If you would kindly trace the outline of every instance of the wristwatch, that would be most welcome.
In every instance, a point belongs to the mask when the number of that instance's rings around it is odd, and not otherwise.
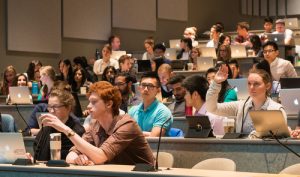
[[[75,132],[72,130],[70,130],[67,134],[68,139],[69,138],[75,135]]]

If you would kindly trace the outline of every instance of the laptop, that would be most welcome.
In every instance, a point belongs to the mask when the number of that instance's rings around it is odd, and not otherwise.
[[[166,48],[165,55],[164,53],[165,58],[173,60],[176,60],[177,58],[176,48]]]
[[[281,89],[298,88],[300,88],[300,78],[280,78],[280,82],[279,80],[281,87]]]
[[[247,58],[247,56],[246,47],[243,45],[232,45],[230,46],[231,50],[231,57],[234,58]]]
[[[149,60],[137,60],[138,68],[138,72],[147,72],[152,71],[151,66],[151,61]]]
[[[214,67],[214,61],[212,57],[197,57],[197,71],[202,71],[206,72],[209,68]]]
[[[188,123],[188,128],[187,132],[184,137],[187,138],[201,138],[214,137],[213,132],[209,118],[205,115],[200,115],[202,116],[186,116],[186,119]]]
[[[284,41],[285,37],[283,33],[279,34],[275,34],[271,33],[273,34],[267,34],[267,37],[269,41],[272,41],[277,43],[277,45],[284,45]]]
[[[169,40],[170,48],[180,49],[180,45],[181,41],[180,39],[171,39],[173,40]]]
[[[9,87],[10,99],[10,104],[33,104],[32,100],[32,96],[31,95],[28,87],[27,86],[24,86],[20,87]]]
[[[257,111],[251,110],[250,109],[249,114],[251,118],[256,132],[255,135],[260,138],[266,137],[270,137],[272,136],[270,132],[271,131],[277,137],[283,138],[284,137],[290,137],[290,134],[288,128],[287,123],[281,111],[279,110],[255,110]]]
[[[200,47],[199,49],[201,52],[201,56],[204,57],[210,57],[214,59],[218,58],[217,57],[216,54],[216,49],[213,47]]]
[[[170,64],[173,70],[183,70],[188,62],[190,61],[188,60],[187,60],[179,59],[181,60],[177,59],[179,60],[172,60]]]
[[[242,78],[238,79],[227,79],[227,80],[229,84],[236,92],[239,100],[246,100],[248,97],[249,96],[248,91],[248,82],[247,78]]]
[[[299,28],[298,23],[298,18],[287,18],[283,20],[285,21],[285,27],[288,29],[298,29]]]
[[[279,92],[279,96],[282,104],[285,110],[288,115],[298,115],[298,114],[300,110],[300,88],[296,89],[281,89]]]
[[[0,133],[0,164],[7,163],[13,163],[16,159],[21,158],[23,159],[26,158],[26,152],[24,143],[23,138],[21,133]]]
[[[126,55],[126,51],[112,51],[111,58],[116,59],[118,62],[119,59],[122,55]]]

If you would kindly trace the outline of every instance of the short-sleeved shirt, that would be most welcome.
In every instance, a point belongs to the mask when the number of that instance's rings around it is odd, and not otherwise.
[[[108,159],[105,163],[116,164],[133,165],[137,163],[144,163],[154,165],[154,158],[151,149],[142,132],[135,121],[127,114],[123,115],[115,116],[113,121],[107,133],[104,129],[103,129],[98,121],[94,119],[90,121],[90,129],[81,137],[85,140],[95,146],[100,148],[104,152]],[[80,154],[74,145],[74,147],[70,150]]]
[[[172,123],[173,123],[173,117],[170,110],[162,103],[155,99],[151,104],[145,111],[144,109],[144,105],[145,104],[141,103],[139,105],[132,107],[129,111],[129,115],[134,119],[135,119],[138,124],[142,130],[143,131],[151,132],[151,130],[155,127],[162,127],[162,125],[167,119],[171,117],[171,120],[166,123],[165,124],[163,128],[166,129],[166,134],[168,134],[170,128]]]

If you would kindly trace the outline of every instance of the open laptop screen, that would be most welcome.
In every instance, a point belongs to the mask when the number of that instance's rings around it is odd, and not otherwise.
[[[25,155],[26,152],[24,143],[23,138],[21,133],[0,133],[0,163],[13,163],[16,159],[21,158],[25,159],[23,158],[27,157]]]

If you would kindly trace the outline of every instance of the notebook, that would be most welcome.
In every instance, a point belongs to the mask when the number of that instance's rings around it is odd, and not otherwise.
[[[199,49],[201,52],[201,56],[204,57],[210,57],[214,59],[218,58],[217,57],[216,54],[216,49],[213,47],[200,47]]]
[[[230,46],[231,50],[231,57],[234,58],[246,58],[247,56],[246,47],[243,45],[232,45]]]
[[[298,23],[298,18],[287,18],[283,20],[285,21],[285,27],[288,29],[298,29],[299,28]]]
[[[300,88],[296,89],[282,89],[279,91],[279,95],[281,102],[281,103],[285,110],[288,115],[298,115],[300,108]]]
[[[126,51],[112,51],[111,58],[118,60],[119,60],[119,59],[122,55],[126,55]]]
[[[180,49],[180,45],[181,41],[180,39],[171,39],[173,40],[169,40],[170,48]]]
[[[0,163],[13,163],[16,159],[21,158],[26,158],[25,154],[26,154],[25,146],[24,143],[23,138],[21,133],[0,133]]]
[[[202,71],[206,72],[209,68],[214,67],[214,61],[212,57],[197,57],[197,69],[198,71]]]
[[[247,99],[249,95],[248,90],[248,82],[247,78],[242,78],[238,79],[227,79],[227,80],[229,84],[236,92],[239,100],[245,100]]]
[[[165,58],[173,60],[176,60],[177,54],[176,53],[176,49],[174,48],[166,48],[165,55],[164,53]]]
[[[138,72],[147,72],[152,71],[151,66],[151,61],[149,60],[137,60],[138,68]]]
[[[287,123],[281,111],[279,110],[260,110],[256,111],[252,110],[248,112],[251,118],[256,132],[255,135],[259,137],[260,138],[266,137],[270,137],[271,135],[270,131],[272,131],[275,136],[283,138],[284,137],[289,137],[290,135],[288,128]]]
[[[267,34],[267,37],[269,41],[273,41],[277,43],[277,45],[284,45],[284,41],[285,37],[283,33],[279,34],[275,34],[271,33],[273,34]]]
[[[27,86],[24,86],[20,87],[9,87],[10,98],[10,102],[8,103],[13,104],[33,104],[32,101],[32,97],[30,93],[29,88]]]

